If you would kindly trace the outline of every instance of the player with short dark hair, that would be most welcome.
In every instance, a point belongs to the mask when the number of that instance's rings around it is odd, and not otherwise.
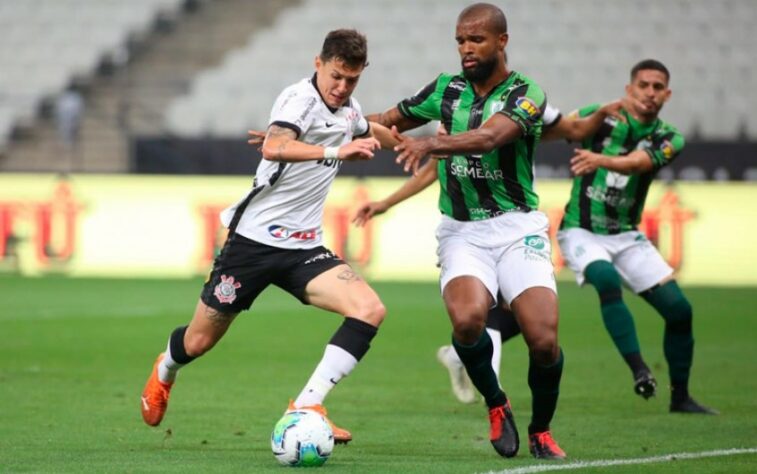
[[[692,308],[673,277],[673,271],[653,245],[637,229],[650,185],[658,170],[672,162],[684,148],[684,138],[674,127],[658,118],[660,111],[671,95],[669,86],[670,74],[667,68],[658,60],[648,59],[637,63],[631,70],[630,82],[626,87],[626,96],[635,100],[624,112],[625,121],[608,118],[595,135],[586,138],[571,160],[571,168],[575,177],[558,238],[562,253],[569,267],[575,272],[578,283],[590,282],[598,292],[603,321],[617,348],[632,371],[636,393],[647,399],[656,393],[656,381],[642,357],[632,315],[622,299],[622,283],[641,296],[661,315],[665,322],[664,353],[668,362],[671,385],[670,412],[699,413],[717,413],[692,399],[687,389],[693,357]],[[591,105],[578,110],[579,117],[591,114],[597,106]]]
[[[508,41],[507,24],[504,14],[496,5],[477,3],[464,9],[457,19],[456,36],[463,74],[442,74],[412,97],[383,113],[369,116],[372,121],[396,128],[398,162],[405,162],[405,169],[417,170],[419,161],[431,154],[447,156],[437,162],[441,189],[439,207],[443,215],[438,230],[441,292],[453,326],[452,342],[477,390],[482,394],[489,409],[490,439],[497,453],[506,457],[514,456],[519,448],[519,441],[510,404],[491,366],[492,341],[484,329],[488,311],[500,293],[516,314],[530,352],[529,384],[533,395],[533,414],[529,430],[530,451],[538,458],[564,458],[565,454],[553,439],[549,427],[557,402],[564,358],[557,339],[558,310],[546,216],[537,211],[538,199],[533,186],[533,150],[539,140],[546,97],[541,88],[529,78],[506,67],[504,51]],[[432,120],[440,120],[450,135],[413,138],[397,133]]]
[[[558,109],[547,104],[542,116],[543,128],[542,140],[566,139],[570,141],[579,141],[595,133],[607,117],[617,117],[623,119],[619,112],[624,105],[622,99],[600,107],[596,112],[586,117],[579,118],[572,116],[564,118]],[[353,223],[360,226],[375,216],[382,214],[391,208],[425,189],[437,180],[437,163],[429,160],[418,173],[406,181],[399,189],[382,200],[369,202],[360,207],[353,218]],[[520,334],[520,328],[513,313],[503,300],[502,296],[498,295],[496,305],[489,310],[486,320],[486,330],[494,344],[491,361],[493,369],[499,380],[501,344]],[[473,403],[476,399],[475,390],[463,364],[452,345],[443,345],[437,352],[437,360],[448,369],[453,394],[461,403]],[[437,133],[446,134],[444,127],[440,126]]]
[[[157,359],[141,398],[143,419],[148,425],[157,426],[164,416],[170,392],[178,370],[211,349],[223,336],[238,313],[248,309],[263,290],[273,283],[303,302],[342,315],[344,320],[327,345],[323,357],[298,397],[291,403],[289,409],[310,408],[325,414],[323,400],[332,388],[351,372],[367,351],[385,315],[385,308],[374,290],[339,257],[322,245],[322,223],[324,202],[331,184],[344,160],[370,160],[379,144],[352,94],[367,63],[367,41],[357,30],[331,31],[326,37],[321,52],[315,59],[315,74],[285,89],[275,101],[262,150],[263,158],[257,170],[252,190],[241,201],[222,212],[221,219],[228,228],[228,238],[214,265],[189,325],[177,328],[170,336],[167,348]],[[336,443],[348,443],[353,435],[330,422]]]

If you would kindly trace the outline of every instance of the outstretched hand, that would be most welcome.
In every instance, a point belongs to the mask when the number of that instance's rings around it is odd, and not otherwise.
[[[257,145],[259,150],[261,148],[266,136],[266,132],[262,131],[254,130],[248,130],[248,134],[249,138],[247,143],[251,145]]]
[[[363,205],[356,212],[351,221],[354,224],[358,227],[362,227],[375,216],[382,214],[388,210],[388,206],[382,201],[374,201]]]
[[[380,149],[380,143],[374,137],[367,137],[369,138],[357,139],[339,148],[338,159],[347,161],[368,160],[372,159],[374,156],[374,150]]]
[[[600,167],[599,161],[601,156],[586,149],[574,149],[574,155],[570,161],[572,173],[577,176],[580,176],[588,174]]]
[[[394,151],[398,153],[396,160],[398,164],[404,163],[403,168],[405,172],[412,170],[413,175],[417,175],[421,160],[430,152],[429,137],[418,138],[414,138],[406,135],[400,134],[394,125],[391,131],[395,139],[400,143],[394,147]]]

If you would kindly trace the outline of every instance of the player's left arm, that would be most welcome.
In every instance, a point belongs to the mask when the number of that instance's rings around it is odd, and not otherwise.
[[[571,159],[571,171],[578,176],[591,173],[600,167],[626,175],[635,174],[642,174],[666,166],[676,158],[683,148],[685,143],[682,135],[676,132],[672,132],[656,137],[649,146],[622,156],[610,156],[597,153],[584,149],[574,149],[575,154]]]

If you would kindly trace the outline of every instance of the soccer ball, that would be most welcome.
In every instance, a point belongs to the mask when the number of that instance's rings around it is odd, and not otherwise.
[[[275,426],[271,438],[271,445],[273,454],[280,463],[289,466],[295,466],[310,467],[323,465],[331,454],[334,444],[333,432],[326,420],[317,412],[305,409],[288,410]]]

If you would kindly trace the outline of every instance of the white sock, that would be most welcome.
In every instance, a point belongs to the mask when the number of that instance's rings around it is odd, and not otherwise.
[[[326,347],[323,357],[305,386],[297,398],[294,403],[295,407],[301,407],[322,404],[326,396],[335,385],[352,371],[358,362],[356,358],[341,347],[329,344]]]
[[[496,375],[499,383],[500,362],[501,356],[501,335],[500,331],[487,327],[486,330],[492,340],[493,348],[492,360],[491,361],[492,367]]]
[[[158,376],[159,380],[165,383],[174,383],[178,370],[186,364],[180,364],[173,360],[171,356],[170,343],[170,337],[169,342],[165,351],[163,360],[158,365]]]

